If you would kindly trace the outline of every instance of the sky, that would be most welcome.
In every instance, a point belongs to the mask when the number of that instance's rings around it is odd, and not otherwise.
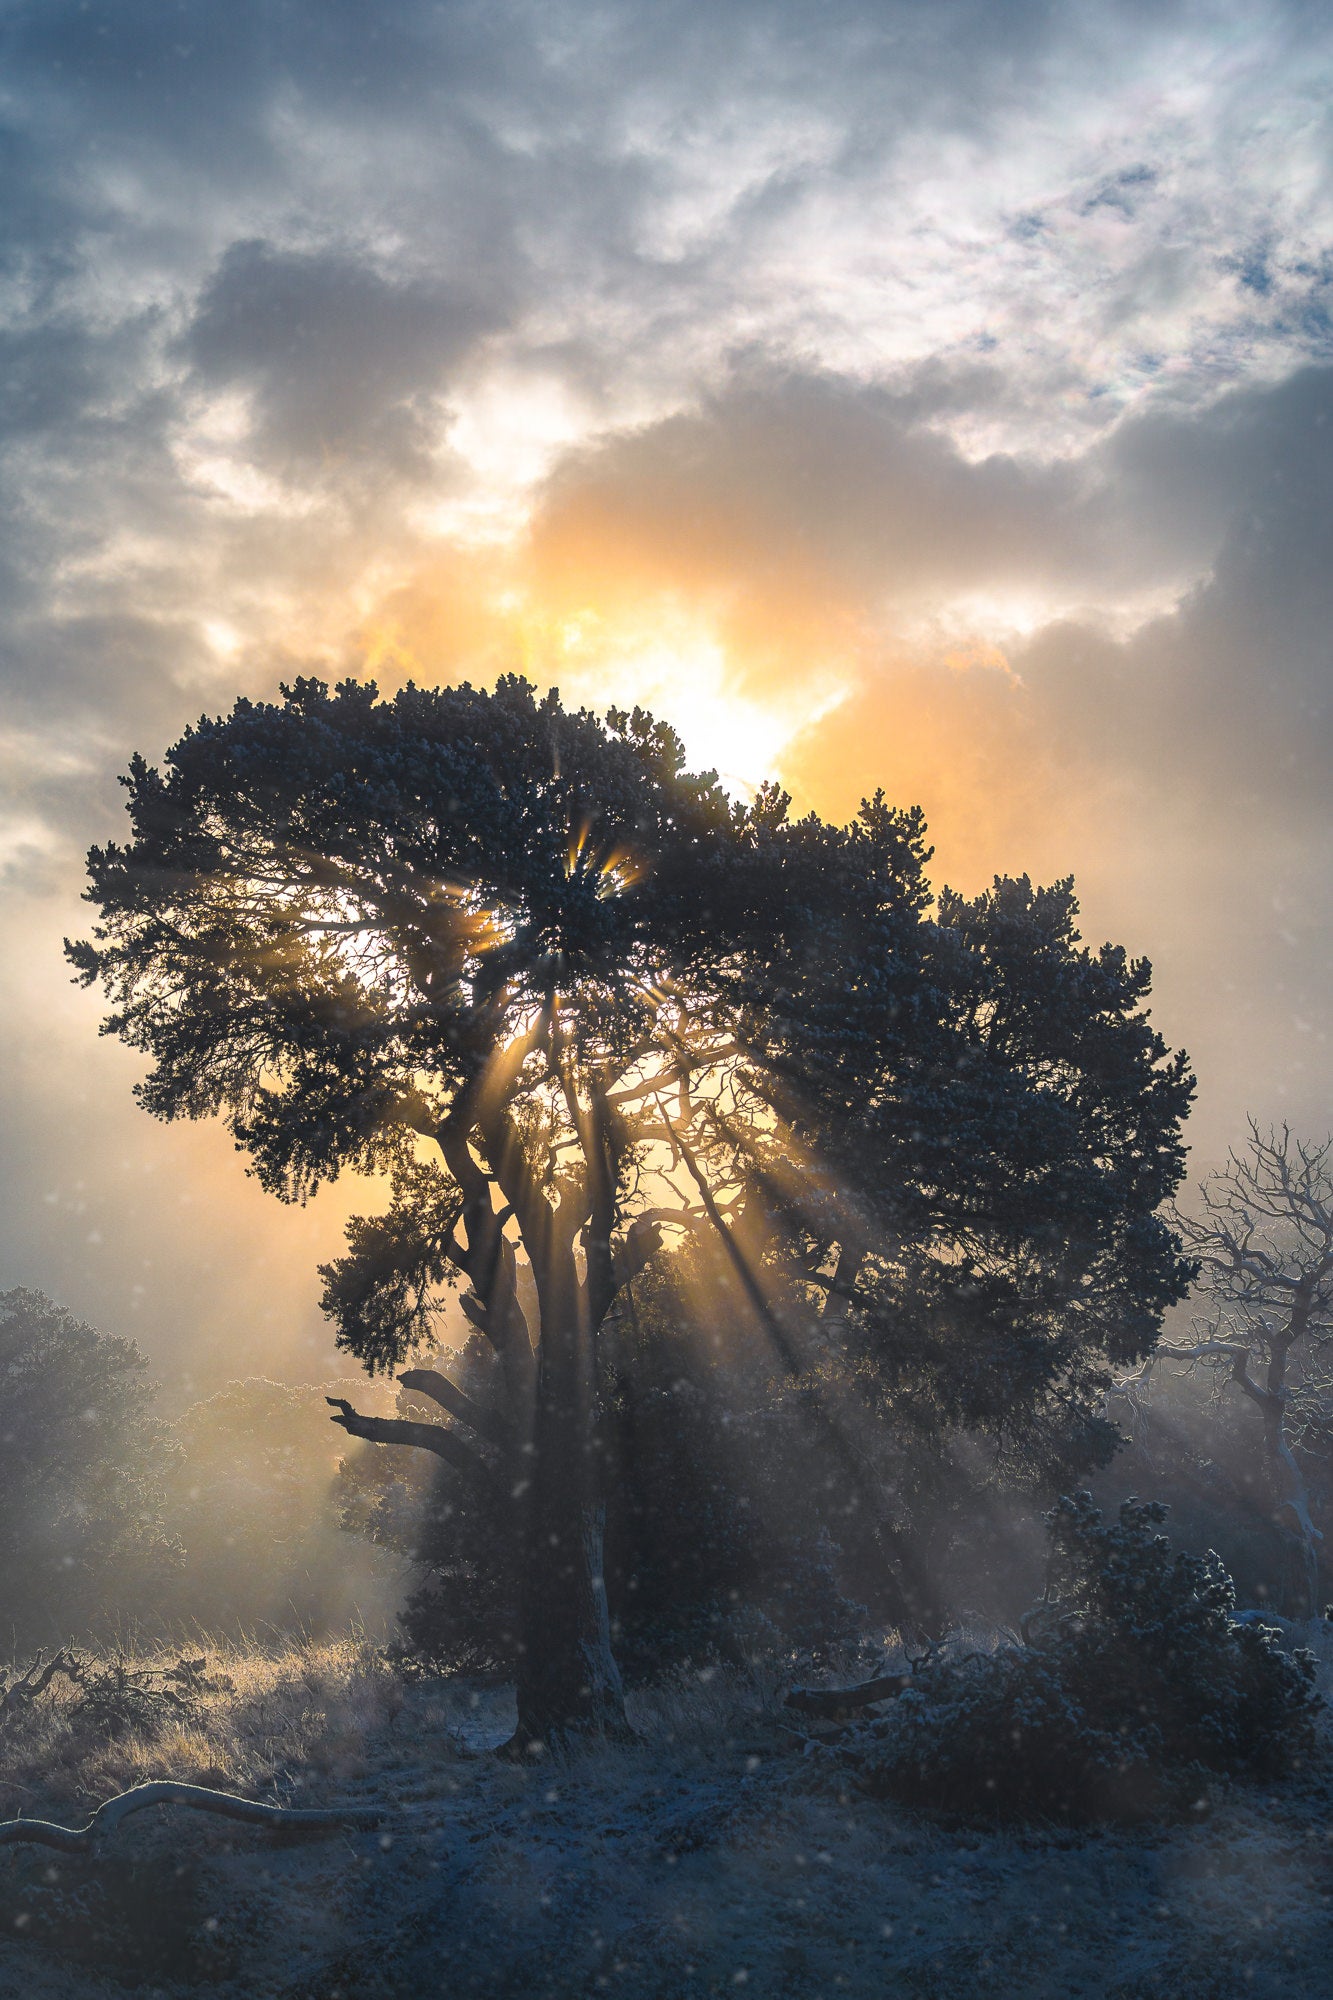
[[[106,1329],[133,1335],[178,1392],[254,1372],[310,1378],[328,1361],[313,1267],[375,1188],[337,1186],[300,1211],[260,1194],[220,1126],[156,1126],[131,1101],[137,1059],[98,1035],[98,1000],[71,987],[59,940],[85,929],[84,850],[123,829],[119,775],[136,749],[155,761],[189,722],[300,673],[435,683],[517,670],[579,702],[644,701],[740,794],[776,774],[801,808],[846,818],[870,790],[927,808],[937,882],[976,892],[997,872],[1076,877],[1090,943],[1109,938],[1154,961],[1156,1024],[1197,1066],[1193,1166],[1216,1162],[1252,1115],[1323,1135],[1333,1079],[1333,14],[1324,4],[933,0],[613,0],[607,5],[318,0],[0,0],[0,1285],[33,1284]]]

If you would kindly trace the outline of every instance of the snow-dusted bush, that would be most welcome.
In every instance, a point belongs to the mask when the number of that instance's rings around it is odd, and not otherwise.
[[[1277,1629],[1235,1620],[1232,1581],[1215,1555],[1173,1554],[1160,1526],[1167,1510],[1157,1502],[1126,1501],[1114,1523],[1106,1523],[1086,1492],[1061,1499],[1048,1518],[1050,1557],[1045,1595],[1022,1624],[1023,1642],[990,1653],[926,1661],[890,1713],[859,1730],[852,1749],[869,1787],[918,1805],[1019,1817],[1120,1818],[1188,1805],[1209,1773],[1279,1775],[1309,1756],[1317,1708],[1312,1654],[1284,1651]]]

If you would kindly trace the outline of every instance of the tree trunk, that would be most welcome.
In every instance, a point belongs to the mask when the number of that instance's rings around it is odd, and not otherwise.
[[[1265,1441],[1275,1502],[1274,1515],[1287,1557],[1280,1580],[1280,1612],[1300,1622],[1315,1617],[1319,1609],[1318,1531],[1312,1521],[1305,1481],[1285,1433],[1285,1405],[1280,1393],[1263,1411]]]
[[[1281,1579],[1281,1614],[1297,1622],[1304,1622],[1316,1616],[1319,1609],[1319,1574],[1317,1550],[1299,1529],[1292,1530],[1280,1524],[1286,1562]]]
[[[519,1616],[518,1721],[511,1748],[515,1755],[529,1756],[574,1734],[595,1731],[627,1735],[623,1688],[612,1650],[603,1566],[604,1506],[599,1490],[593,1433],[591,1336],[580,1326],[576,1291],[569,1286],[543,1287],[542,1336],[533,1437],[532,1484],[526,1496]]]

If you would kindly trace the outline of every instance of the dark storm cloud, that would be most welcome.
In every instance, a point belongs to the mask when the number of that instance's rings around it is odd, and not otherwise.
[[[1087,630],[1050,629],[1016,659],[1067,731],[1180,792],[1213,796],[1220,812],[1259,807],[1276,821],[1328,813],[1333,741],[1333,495],[1333,368],[1306,368],[1271,389],[1236,391],[1193,421],[1147,417],[1116,435],[1103,456],[1122,507],[1141,532],[1192,557],[1211,542],[1208,571],[1171,614],[1151,621],[1130,640],[1116,645]]]
[[[90,402],[98,390],[98,345],[83,327],[67,325],[0,329],[0,430],[10,441],[37,435],[60,427]]]

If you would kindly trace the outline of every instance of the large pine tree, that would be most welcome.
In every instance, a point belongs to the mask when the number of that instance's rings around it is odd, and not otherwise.
[[[348,1255],[326,1271],[326,1301],[342,1344],[372,1370],[398,1367],[433,1336],[439,1287],[452,1282],[502,1370],[503,1407],[480,1406],[442,1372],[408,1372],[448,1422],[368,1419],[341,1403],[337,1418],[357,1437],[422,1446],[465,1467],[496,1509],[517,1509],[521,1545],[518,1745],[624,1720],[601,1568],[602,1471],[594,1413],[598,1329],[669,1228],[706,1237],[722,1252],[784,1369],[811,1384],[830,1438],[870,1494],[905,1620],[929,1599],[875,1468],[879,1421],[892,1408],[929,1424],[1049,1425],[1088,1416],[1102,1356],[1144,1352],[1187,1271],[1155,1209],[1178,1181],[1190,1076],[1143,1020],[1147,967],[1078,946],[1070,892],[1005,883],[974,903],[930,899],[921,815],[870,802],[849,828],[790,816],[772,787],[746,807],[686,768],[678,738],[638,710],[597,719],[510,677],[487,692],[296,683],[276,705],[247,702],[187,733],[158,771],[136,758],[128,780],[134,838],[89,857],[100,926],[70,956],[113,1002],[106,1026],[152,1058],[141,1101],[158,1116],[222,1114],[266,1187],[293,1200],[349,1164],[393,1177],[388,1213],[353,1225]],[[842,1393],[828,1357],[856,1349],[894,1393]]]

